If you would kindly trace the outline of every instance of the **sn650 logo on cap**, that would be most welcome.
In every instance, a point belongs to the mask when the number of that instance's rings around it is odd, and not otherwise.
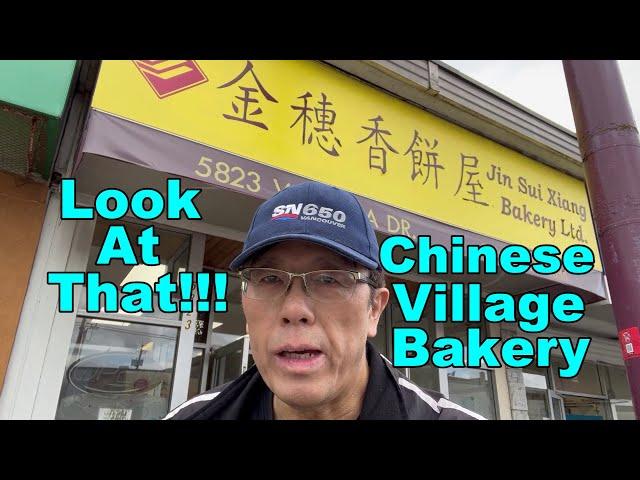
[[[293,220],[314,221],[328,224],[336,226],[340,228],[346,228],[346,215],[343,211],[321,206],[311,203],[307,204],[299,203],[297,204],[280,205],[274,208],[271,220]]]

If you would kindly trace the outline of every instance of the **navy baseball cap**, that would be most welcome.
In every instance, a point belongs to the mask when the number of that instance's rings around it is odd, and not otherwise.
[[[309,181],[288,187],[261,204],[254,216],[241,253],[230,264],[230,269],[236,271],[252,256],[266,247],[287,240],[304,240],[326,247],[345,257],[371,269],[379,269],[379,247],[374,231],[361,205],[354,195],[338,188],[314,181]]]

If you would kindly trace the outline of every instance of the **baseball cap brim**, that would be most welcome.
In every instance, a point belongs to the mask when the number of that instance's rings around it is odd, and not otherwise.
[[[290,233],[271,237],[253,245],[239,254],[229,265],[230,270],[236,271],[251,257],[259,251],[268,246],[287,240],[302,240],[317,244],[328,248],[333,251],[370,269],[376,269],[380,266],[375,262],[350,248],[339,243],[325,238],[309,234],[295,233]]]

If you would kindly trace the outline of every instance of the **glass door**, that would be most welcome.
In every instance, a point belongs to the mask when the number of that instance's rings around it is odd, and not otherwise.
[[[228,308],[226,312],[210,312],[208,316],[204,313],[198,322],[193,353],[193,364],[191,372],[194,387],[197,383],[198,378],[202,379],[200,384],[199,391],[204,392],[236,378],[246,371],[254,363],[250,353],[249,340],[246,330],[246,324],[241,305],[241,283],[237,275],[231,272],[228,272],[228,280],[226,300]],[[196,388],[191,388],[190,397],[195,394]],[[220,270],[206,268],[212,273]],[[199,362],[202,353],[203,363]]]
[[[56,419],[160,419],[176,404],[185,401],[193,346],[193,327],[178,313],[162,313],[156,304],[152,313],[104,312],[105,295],[100,295],[100,312],[87,312],[84,290],[81,294],[74,328],[68,352],[64,378],[59,396]],[[100,273],[100,283],[109,282],[119,290],[119,298],[124,295],[121,290],[124,284],[137,281],[152,284],[168,272],[176,282],[179,272],[196,269],[198,260],[194,254],[193,236],[164,227],[155,228],[160,241],[154,250],[160,261],[159,266],[127,265],[115,259],[108,265],[96,265],[96,259],[111,222],[97,220],[86,271]],[[135,239],[148,224],[118,221],[117,225],[123,225],[130,239]],[[140,258],[139,244],[132,242],[135,253]],[[180,356],[187,356],[186,362]]]
[[[250,353],[249,340],[249,336],[245,335],[224,346],[212,351],[211,388],[221,385],[235,379],[244,373],[254,363]]]

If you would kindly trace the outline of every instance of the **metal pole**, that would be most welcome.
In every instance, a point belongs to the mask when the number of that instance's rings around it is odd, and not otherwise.
[[[580,148],[585,169],[586,184],[595,222],[603,263],[609,286],[617,328],[630,387],[636,418],[640,419],[640,147],[640,141],[617,61],[570,60],[563,63]]]

